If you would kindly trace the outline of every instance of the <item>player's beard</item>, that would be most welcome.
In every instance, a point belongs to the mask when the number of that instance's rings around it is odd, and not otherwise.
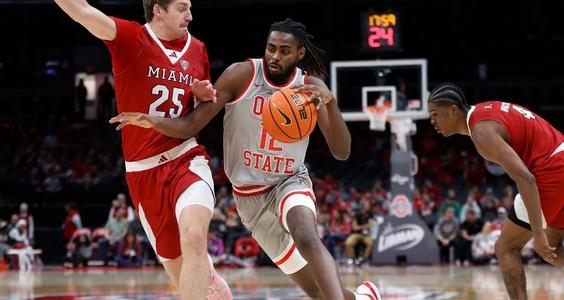
[[[295,69],[297,65],[297,60],[293,63],[286,67],[281,69],[281,72],[273,74],[267,66],[266,70],[267,74],[270,80],[275,83],[278,84],[282,84],[287,83]]]

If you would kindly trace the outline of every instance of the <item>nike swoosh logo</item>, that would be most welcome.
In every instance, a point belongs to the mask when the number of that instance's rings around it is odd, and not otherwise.
[[[285,122],[284,123],[280,123],[282,124],[280,125],[287,126],[291,125],[292,122],[290,118],[274,103],[273,104],[273,105],[280,114],[284,119]]]

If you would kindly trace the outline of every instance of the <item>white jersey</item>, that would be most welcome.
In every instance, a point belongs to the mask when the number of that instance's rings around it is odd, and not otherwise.
[[[306,73],[297,67],[286,86],[278,86],[267,80],[262,59],[252,59],[252,78],[240,95],[231,102],[226,104],[224,120],[224,165],[226,174],[233,185],[236,193],[238,187],[253,187],[253,191],[257,192],[268,186],[273,186],[289,176],[299,172],[304,167],[304,160],[310,138],[306,138],[296,143],[284,143],[273,139],[265,130],[262,125],[261,115],[264,101],[279,89],[306,83],[307,77]]]

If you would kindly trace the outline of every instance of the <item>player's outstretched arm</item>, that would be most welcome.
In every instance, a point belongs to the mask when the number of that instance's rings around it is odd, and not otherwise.
[[[476,124],[472,130],[471,136],[478,152],[486,159],[494,162],[500,165],[515,182],[526,207],[532,231],[535,241],[535,250],[540,255],[548,262],[552,262],[556,258],[555,249],[550,247],[542,227],[542,212],[540,204],[540,198],[535,177],[529,170],[521,159],[511,146],[506,142],[507,132],[506,128],[502,125],[494,121],[483,121]]]
[[[311,94],[307,101],[312,101],[318,99],[319,103],[317,107],[318,109],[318,125],[326,141],[333,156],[339,160],[347,160],[350,154],[351,138],[350,133],[346,124],[338,107],[337,102],[334,96],[322,80],[313,76],[309,76],[310,84],[301,85],[296,90]]]
[[[109,123],[119,123],[115,130],[119,130],[126,126],[131,125],[147,128],[152,128],[165,135],[173,138],[188,139],[193,137],[207,125],[224,106],[227,103],[236,97],[244,87],[250,76],[252,71],[250,64],[246,63],[235,63],[225,70],[216,82],[215,86],[217,101],[202,102],[189,115],[178,118],[168,118],[151,116],[145,113],[127,112],[122,113],[110,119]]]
[[[117,32],[116,24],[112,19],[97,9],[93,7],[85,0],[55,0],[55,3],[68,15],[75,21],[79,23],[95,36],[101,39],[110,41],[114,40]]]

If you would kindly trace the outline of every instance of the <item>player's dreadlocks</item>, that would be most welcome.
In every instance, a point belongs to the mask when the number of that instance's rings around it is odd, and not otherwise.
[[[467,102],[463,91],[458,85],[451,83],[446,82],[440,84],[432,90],[429,96],[428,102],[433,103],[439,106],[456,104],[461,110],[466,111],[470,110],[470,106]]]
[[[304,58],[297,65],[302,69],[324,80],[324,79],[328,78],[328,73],[320,57],[320,56],[325,54],[325,51],[315,46],[311,41],[313,39],[313,35],[307,33],[305,25],[299,22],[294,21],[288,18],[283,21],[273,23],[270,27],[268,35],[273,31],[285,32],[293,35],[297,42],[299,48],[305,47],[306,51]]]

